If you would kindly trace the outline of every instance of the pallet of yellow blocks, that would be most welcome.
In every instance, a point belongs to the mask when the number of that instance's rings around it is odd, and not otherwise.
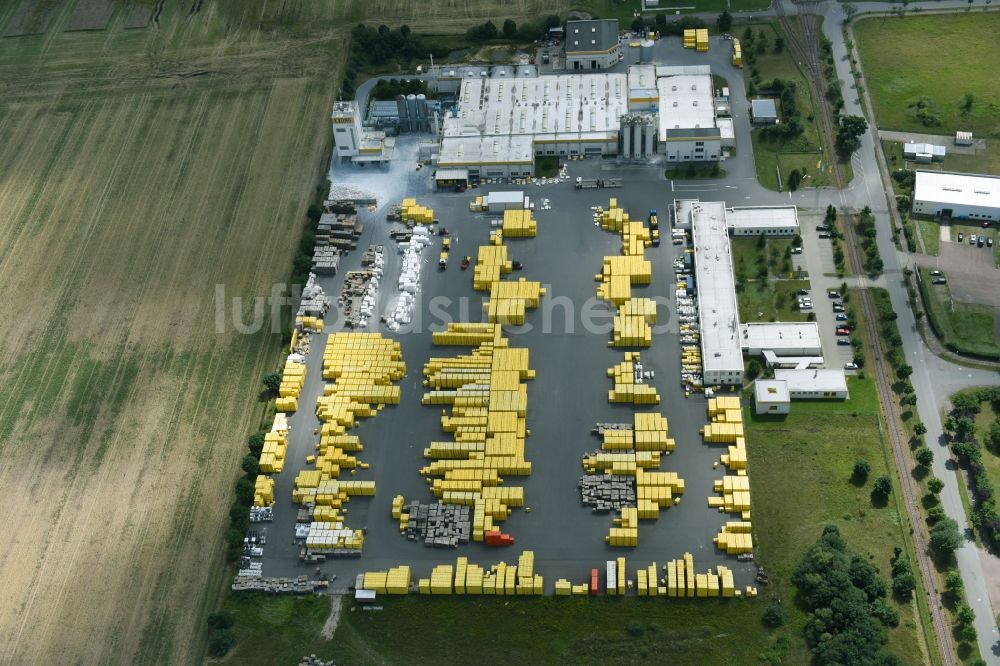
[[[358,436],[348,434],[348,430],[356,426],[359,419],[375,416],[386,404],[399,404],[400,389],[395,384],[406,374],[400,344],[376,333],[360,332],[339,332],[330,335],[323,353],[323,377],[328,382],[316,404],[316,413],[321,422],[315,456],[309,457],[315,469],[300,471],[295,480],[292,498],[294,502],[313,507],[312,520],[306,540],[307,549],[348,554],[359,552],[363,543],[363,533],[345,526],[346,506],[352,497],[375,495],[374,481],[344,480],[339,478],[345,469],[351,474],[369,466],[353,455],[364,448]]]
[[[732,62],[733,66],[742,68],[743,64],[742,55],[742,51],[740,41],[737,37],[732,40],[733,49]]]
[[[655,387],[640,382],[645,381],[641,374],[641,360],[639,352],[626,352],[622,363],[617,364],[608,369],[607,374],[613,381],[613,387],[608,393],[608,401],[612,403],[657,404],[661,401]]]
[[[441,595],[470,595],[535,596],[544,594],[544,577],[534,572],[534,552],[525,550],[519,557],[516,565],[500,562],[486,570],[482,567],[468,562],[466,557],[458,557],[455,565],[443,564],[434,567],[429,578],[420,578],[417,585],[420,594]]]
[[[479,246],[476,264],[473,270],[473,288],[477,291],[489,291],[494,284],[500,281],[502,276],[510,273],[513,269],[513,263],[508,257],[508,251],[505,245],[491,245]]]
[[[488,321],[492,323],[516,325],[523,325],[527,308],[537,308],[541,298],[546,292],[539,282],[522,279],[514,282],[504,281],[496,281],[491,286],[489,299],[484,302],[483,308],[487,315]]]
[[[526,382],[536,376],[529,364],[529,353],[527,348],[510,348],[499,324],[449,324],[447,329],[435,337],[435,344],[455,346],[475,346],[471,353],[448,357],[432,357],[424,367],[426,390],[421,404],[450,406],[450,413],[443,413],[441,420],[442,431],[452,435],[452,440],[432,442],[423,452],[432,461],[420,471],[428,480],[431,493],[444,503],[473,506],[473,540],[484,541],[484,533],[492,530],[510,515],[511,509],[524,506],[524,487],[503,485],[503,475],[530,475],[532,464],[525,459],[526,419],[528,400]]]
[[[527,237],[535,237],[537,232],[537,223],[534,219],[530,210],[518,209],[509,209],[504,211],[502,226],[503,236],[512,238]]]
[[[400,213],[402,221],[407,224],[420,224],[429,225],[435,222],[433,210],[425,206],[418,204],[415,198],[406,198],[402,201]]]

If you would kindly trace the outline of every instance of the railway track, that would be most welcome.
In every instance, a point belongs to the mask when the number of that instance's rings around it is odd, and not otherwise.
[[[910,463],[907,442],[901,427],[899,408],[894,396],[892,375],[883,350],[878,328],[878,316],[871,295],[866,288],[859,288],[857,292],[865,323],[865,332],[869,342],[875,380],[886,423],[894,461],[900,481],[903,502],[910,525],[916,551],[918,568],[927,594],[932,626],[942,662],[947,666],[957,666],[955,646],[947,619],[939,602],[940,594],[934,572],[929,545],[923,529],[923,521],[918,502],[918,492],[910,473]],[[833,168],[833,175],[840,198],[841,211],[847,207],[842,193],[845,185],[843,169],[835,156],[835,135],[833,114],[826,98],[827,86],[821,51],[821,18],[813,14],[798,14],[801,36],[785,13],[784,0],[775,0],[773,5],[784,30],[787,44],[796,60],[806,69],[817,99],[820,123]],[[863,266],[862,254],[852,218],[845,221],[844,234],[849,256],[856,271]],[[812,7],[812,3],[801,3],[800,8]]]

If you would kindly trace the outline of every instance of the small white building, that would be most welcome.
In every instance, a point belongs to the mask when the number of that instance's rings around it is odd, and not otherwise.
[[[772,322],[770,323],[750,323],[741,325],[741,342],[744,354],[752,356],[761,356],[766,351],[772,351],[776,356],[801,357],[822,357],[822,347],[818,324],[814,322]]]
[[[775,380],[785,382],[790,399],[794,400],[803,399],[826,399],[847,400],[849,396],[845,372],[837,369],[776,369],[775,374]]]
[[[970,146],[974,144],[972,132],[966,131],[957,131],[955,138],[955,145],[962,146]]]
[[[786,382],[782,381],[757,379],[754,383],[755,413],[759,415],[764,414],[788,414],[790,410],[790,397]]]
[[[912,209],[915,215],[985,221],[1000,221],[1000,177],[987,175],[966,174],[941,171],[916,170]]]

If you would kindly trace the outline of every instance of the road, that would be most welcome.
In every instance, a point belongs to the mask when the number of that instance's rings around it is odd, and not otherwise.
[[[897,251],[892,242],[891,221],[880,175],[876,152],[877,130],[869,117],[870,129],[862,139],[862,147],[854,156],[855,179],[848,190],[854,207],[870,206],[876,217],[879,247],[885,266],[888,290],[895,311],[906,358],[914,370],[911,380],[916,390],[918,416],[928,429],[926,440],[936,453],[932,472],[946,483],[940,498],[946,513],[957,521],[963,532],[969,529],[959,492],[958,479],[953,470],[943,436],[941,415],[951,394],[962,388],[1000,382],[1000,376],[995,372],[969,368],[951,363],[936,356],[927,348],[919,333],[902,278],[902,268],[913,263],[910,255]],[[955,554],[964,581],[969,604],[975,610],[980,652],[988,663],[1000,664],[1000,639],[979,552],[973,541],[969,540]],[[834,59],[840,79],[846,82],[853,81],[842,28],[845,15],[842,3],[831,2],[821,5],[824,17],[823,32],[832,44]],[[910,9],[964,9],[969,3],[945,1],[909,4]],[[845,96],[845,114],[865,115],[860,104],[852,94]],[[859,13],[885,11],[887,5],[879,3],[856,3]]]

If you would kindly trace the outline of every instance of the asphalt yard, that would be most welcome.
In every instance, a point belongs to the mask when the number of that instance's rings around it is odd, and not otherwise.
[[[379,314],[393,305],[399,260],[385,217],[387,207],[407,195],[432,208],[452,239],[451,262],[444,272],[437,269],[440,239],[423,251],[422,294],[412,330],[390,334],[375,316],[368,327],[400,341],[407,366],[400,406],[388,406],[355,430],[366,448],[357,456],[371,467],[341,478],[376,480],[376,496],[353,498],[347,506],[347,525],[367,530],[361,558],[329,560],[318,567],[336,578],[331,588],[344,591],[358,573],[409,563],[415,578],[428,576],[433,565],[452,563],[458,555],[482,565],[514,560],[522,550],[534,550],[537,571],[546,577],[547,593],[556,577],[584,583],[592,569],[617,556],[627,556],[629,569],[692,554],[699,573],[722,564],[734,570],[737,588],[752,583],[752,566],[716,550],[712,540],[726,521],[740,518],[708,507],[714,481],[724,476],[725,467],[712,468],[726,447],[705,444],[697,431],[708,421],[703,395],[685,396],[680,380],[680,347],[674,315],[674,256],[681,248],[668,243],[667,212],[675,195],[660,166],[626,167],[607,160],[569,161],[569,180],[543,186],[488,185],[462,193],[433,193],[428,170],[413,171],[412,162],[400,160],[386,171],[336,167],[335,178],[378,193],[378,210],[358,213],[366,228],[356,250],[348,256],[338,276],[321,280],[328,295],[335,300],[343,273],[359,266],[361,253],[370,244],[383,244],[387,260],[380,293]],[[537,238],[506,239],[511,258],[525,265],[506,279],[540,280],[548,291],[537,310],[529,310],[524,327],[503,327],[512,347],[528,347],[536,379],[528,382],[526,459],[534,466],[530,477],[505,476],[504,485],[524,485],[526,509],[516,509],[500,528],[517,540],[506,550],[472,542],[455,550],[430,548],[402,537],[389,509],[394,496],[402,494],[407,500],[435,501],[419,469],[429,463],[422,451],[432,441],[450,439],[440,428],[441,406],[422,406],[422,367],[430,357],[468,353],[468,347],[433,347],[431,331],[443,329],[446,321],[483,321],[484,294],[472,290],[472,271],[458,268],[462,256],[476,257],[478,246],[488,242],[491,218],[468,210],[470,199],[487,191],[521,189],[536,203]],[[680,504],[660,512],[658,520],[640,522],[637,548],[612,548],[604,543],[614,514],[595,514],[580,502],[581,457],[600,448],[600,440],[590,433],[596,422],[631,422],[633,411],[656,411],[666,416],[677,451],[662,458],[660,470],[677,472],[687,485]],[[595,297],[595,274],[600,272],[604,256],[620,254],[621,238],[594,225],[592,206],[607,206],[611,196],[635,218],[645,219],[652,207],[659,210],[665,242],[645,250],[653,271],[651,286],[633,288],[633,295],[663,298],[651,349],[641,350],[644,365],[656,374],[651,381],[661,396],[661,404],[652,407],[608,404],[608,368],[623,360],[623,351],[609,348],[612,308]],[[297,505],[291,503],[292,484],[318,440],[313,406],[322,389],[322,350],[328,334],[343,327],[331,310],[324,334],[313,337],[307,382],[293,418],[286,467],[276,478],[274,522],[267,525],[264,576],[314,575],[317,566],[299,564],[299,546],[292,542]],[[626,181],[622,189],[575,190],[574,177],[597,177],[601,171]],[[551,210],[542,210],[542,198],[550,200]]]

